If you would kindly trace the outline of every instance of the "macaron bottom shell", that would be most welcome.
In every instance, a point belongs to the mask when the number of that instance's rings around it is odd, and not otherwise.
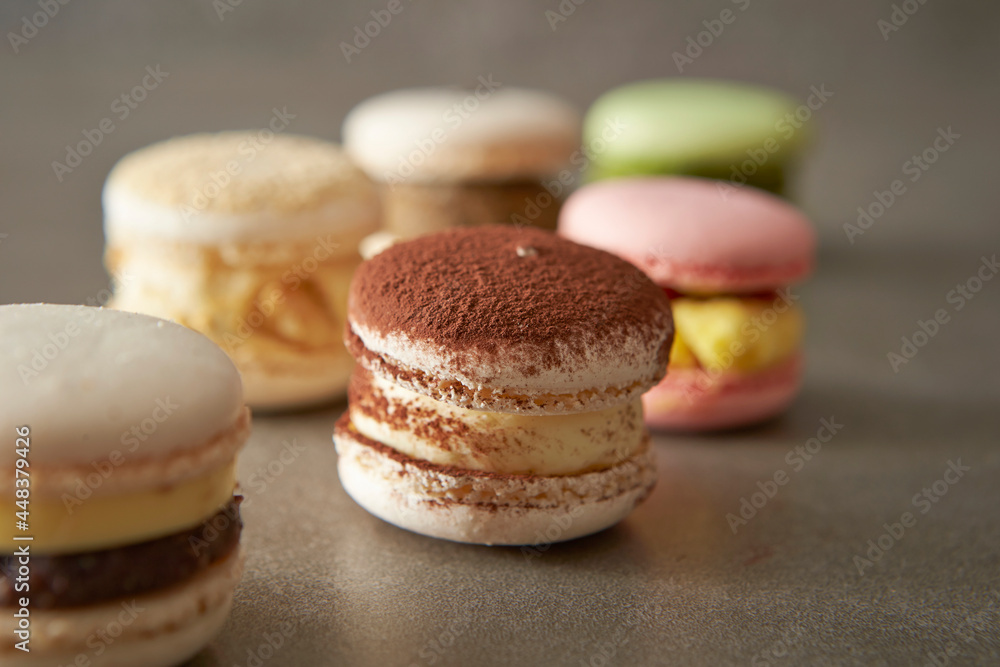
[[[244,556],[241,549],[190,580],[165,590],[90,606],[65,609],[32,611],[31,653],[23,653],[8,644],[0,654],[0,663],[7,667],[46,667],[81,664],[80,655],[93,667],[169,667],[181,664],[193,657],[220,632],[226,621],[233,603],[233,592],[242,572]],[[0,624],[6,635],[11,636],[16,619],[9,615],[9,619]]]
[[[641,451],[603,470],[573,475],[517,475],[468,470],[434,464],[408,456],[359,434],[346,413],[337,423],[334,435],[338,456],[338,474],[345,492],[361,507],[383,521],[418,534],[456,542],[487,545],[529,545],[562,542],[599,532],[620,522],[650,494],[656,482],[655,456],[647,435]]]
[[[752,425],[778,415],[787,409],[797,394],[801,384],[802,364],[801,355],[797,354],[778,366],[751,373],[732,371],[713,373],[700,368],[669,370],[666,378],[642,397],[646,423],[656,429],[679,431],[713,431]]]

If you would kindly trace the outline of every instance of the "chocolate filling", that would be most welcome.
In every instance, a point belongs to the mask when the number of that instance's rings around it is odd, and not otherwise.
[[[553,195],[541,181],[517,180],[498,182],[469,182],[438,184],[417,183],[411,184],[395,184],[383,188],[384,217],[386,230],[408,238],[449,228],[493,224],[511,224],[537,226],[544,229],[555,230],[562,201],[558,195]],[[552,179],[562,189],[566,189],[556,179]]]
[[[135,596],[182,582],[226,557],[238,547],[242,526],[239,510],[240,496],[236,496],[217,513],[195,528],[151,541],[95,552],[30,557],[29,591],[16,591],[19,564],[17,555],[0,554],[0,607],[14,607],[19,597],[28,597],[32,608],[41,609],[64,608],[95,604],[117,598]]]

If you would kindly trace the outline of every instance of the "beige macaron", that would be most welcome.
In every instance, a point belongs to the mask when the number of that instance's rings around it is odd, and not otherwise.
[[[260,408],[287,408],[328,400],[343,395],[353,362],[344,350],[341,333],[345,322],[347,286],[359,260],[358,242],[379,227],[380,207],[375,187],[338,146],[315,138],[278,134],[266,130],[185,136],[158,143],[124,157],[111,172],[104,190],[106,265],[115,280],[113,307],[168,318],[205,333],[232,357],[243,376],[248,404]]]
[[[345,120],[343,129],[344,145],[356,162],[375,180],[382,184],[386,229],[404,238],[451,227],[503,223],[534,225],[554,230],[561,200],[575,178],[574,154],[579,156],[581,119],[576,109],[552,94],[504,85],[484,76],[473,89],[429,88],[399,90],[373,97],[354,108]]]

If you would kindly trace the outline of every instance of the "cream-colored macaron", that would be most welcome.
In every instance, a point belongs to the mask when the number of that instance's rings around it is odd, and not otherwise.
[[[418,88],[388,92],[362,102],[350,112],[343,125],[345,148],[370,177],[383,184],[386,229],[407,238],[448,227],[512,222],[554,228],[559,202],[575,176],[571,162],[580,147],[581,118],[575,107],[546,92],[505,86],[485,76],[475,89],[443,88]]]
[[[27,606],[31,618],[30,653],[19,652],[9,641],[0,650],[0,662],[6,665],[72,664],[82,654],[94,665],[173,665],[192,656],[219,631],[228,613],[241,569],[239,499],[234,497],[236,456],[250,434],[250,413],[244,404],[239,373],[224,353],[205,336],[176,324],[144,315],[80,306],[34,304],[0,306],[0,405],[0,429],[17,435],[17,445],[0,450],[0,508],[12,517],[23,511],[24,527],[1,540],[0,560],[18,563],[28,549],[29,589],[17,588],[14,581],[0,572],[0,605],[8,608],[0,627],[10,637],[20,627],[16,611]],[[98,652],[92,639],[94,631],[114,623],[121,625],[121,636]]]
[[[343,134],[345,146],[357,163],[374,178],[389,183],[404,181],[419,182],[497,181],[552,176],[565,168],[572,153],[579,148],[580,116],[572,106],[548,93],[520,88],[481,86],[477,89],[441,88],[405,89],[382,94],[364,101],[353,109],[344,121]]]
[[[347,285],[359,260],[358,243],[379,226],[381,208],[375,187],[338,146],[318,139],[273,133],[268,130],[184,136],[158,143],[124,157],[111,172],[104,190],[106,266],[116,279],[113,307],[168,318],[205,333],[230,354],[243,375],[248,404],[263,408],[283,408],[328,400],[344,393],[352,364],[342,345]]]
[[[473,229],[454,229],[391,245],[361,265],[351,285],[348,346],[359,363],[350,382],[348,411],[338,422],[333,435],[339,455],[338,471],[345,490],[369,512],[401,527],[434,537],[488,544],[527,544],[565,540],[598,531],[620,521],[651,489],[656,475],[639,397],[663,377],[673,333],[668,297],[637,268],[607,253],[579,245],[538,229],[490,226]]]

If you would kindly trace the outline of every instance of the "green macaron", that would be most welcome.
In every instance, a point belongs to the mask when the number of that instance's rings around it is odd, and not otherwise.
[[[783,93],[759,86],[721,80],[677,78],[639,82],[611,90],[599,98],[590,109],[585,120],[584,138],[592,159],[587,174],[588,180],[637,175],[690,175],[729,181],[734,185],[746,184],[784,195],[789,166],[799,154],[809,134],[809,118],[813,110]]]

